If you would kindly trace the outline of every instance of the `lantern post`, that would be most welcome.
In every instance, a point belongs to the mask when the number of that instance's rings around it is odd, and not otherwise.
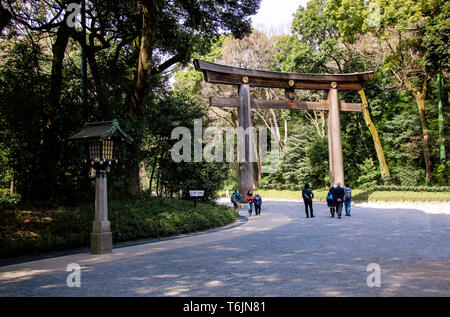
[[[68,139],[80,142],[87,144],[88,156],[90,163],[96,172],[95,183],[95,219],[92,225],[91,242],[91,254],[97,254],[112,253],[112,235],[108,218],[107,179],[107,167],[111,166],[119,161],[115,157],[117,144],[120,140],[132,143],[132,138],[122,131],[118,124],[117,120],[109,121],[86,123],[82,130]]]

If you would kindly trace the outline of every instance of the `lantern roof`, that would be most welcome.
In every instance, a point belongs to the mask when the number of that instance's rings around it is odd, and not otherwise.
[[[105,139],[113,137],[121,138],[128,143],[132,143],[133,139],[122,130],[119,125],[117,120],[113,119],[115,120],[110,121],[94,122],[89,122],[85,123],[84,128],[80,131],[74,135],[68,138],[69,140],[80,141],[86,141],[90,139]]]

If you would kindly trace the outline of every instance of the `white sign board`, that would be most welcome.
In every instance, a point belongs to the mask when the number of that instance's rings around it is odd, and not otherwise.
[[[204,195],[204,190],[189,190],[190,197],[203,197]]]

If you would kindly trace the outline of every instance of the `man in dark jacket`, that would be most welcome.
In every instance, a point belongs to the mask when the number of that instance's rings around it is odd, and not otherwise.
[[[308,207],[309,205],[310,214],[312,219],[314,217],[313,212],[312,204],[312,200],[314,197],[314,195],[310,187],[309,188],[309,184],[305,184],[305,186],[303,190],[302,191],[302,197],[305,205],[305,209],[306,217],[309,218]]]
[[[341,183],[338,183],[336,188],[334,188],[334,198],[336,202],[336,212],[338,216],[339,219],[341,219],[341,215],[343,207],[345,192],[344,188],[341,187]]]
[[[261,196],[257,193],[256,192],[254,198],[253,202],[255,207],[255,213],[256,215],[260,215],[261,211],[262,200]]]

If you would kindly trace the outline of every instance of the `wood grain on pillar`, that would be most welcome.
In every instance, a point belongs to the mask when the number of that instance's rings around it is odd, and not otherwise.
[[[337,183],[341,183],[342,187],[344,184],[344,177],[343,158],[341,138],[340,115],[338,96],[338,88],[330,88],[328,96],[329,109],[328,120],[328,128],[330,171],[331,175],[330,180],[331,186],[336,187]]]
[[[251,104],[250,87],[248,84],[243,84],[239,86],[239,108],[238,112],[239,118],[239,127],[245,131],[249,131],[249,133],[244,133],[244,144],[245,152],[243,157],[244,159],[239,162],[240,171],[239,188],[239,193],[246,195],[248,191],[253,189],[253,170],[251,154],[252,146],[252,139],[250,133],[252,132],[248,128],[251,126],[250,109]]]

